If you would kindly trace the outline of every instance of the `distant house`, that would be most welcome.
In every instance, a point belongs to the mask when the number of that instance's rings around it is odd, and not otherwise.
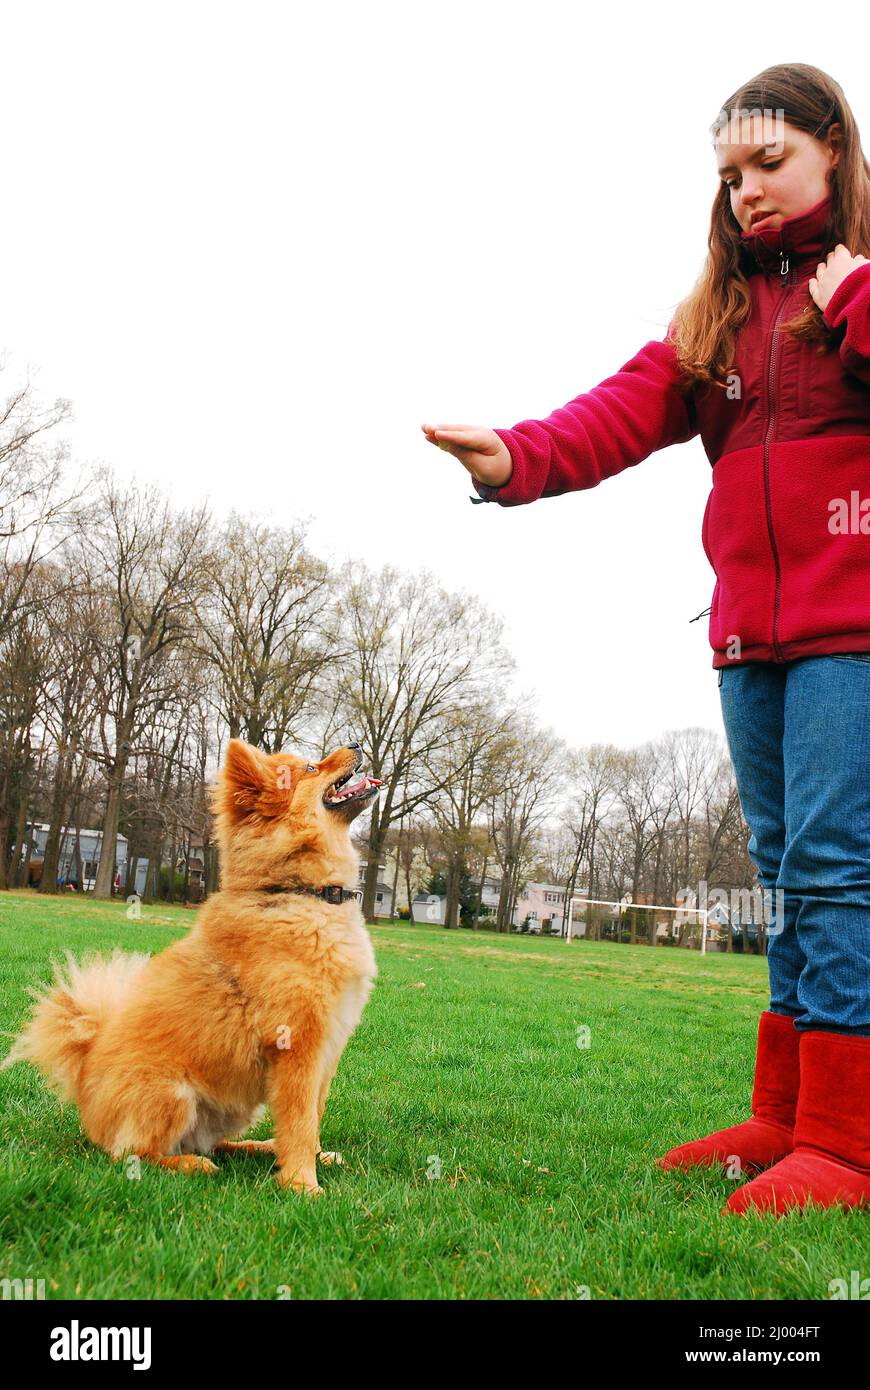
[[[189,892],[194,901],[198,900],[197,895],[204,895],[206,887],[206,852],[201,838],[191,840],[189,854],[187,858],[187,879]],[[177,861],[176,871],[183,876],[185,872],[185,858],[183,853]]]
[[[514,926],[519,927],[529,917],[531,930],[547,930],[550,934],[566,935],[567,910],[564,885],[538,881],[529,881],[518,896],[512,920]],[[585,932],[585,922],[576,909],[572,917],[572,936],[582,936]],[[584,888],[577,888],[576,893],[581,897],[588,891]]]
[[[393,910],[393,898],[392,885],[386,882],[380,875],[385,868],[384,862],[379,862],[378,866],[379,874],[376,885],[375,906],[375,916],[392,918]],[[362,904],[367,866],[367,861],[363,860],[360,863],[357,895],[358,901]]]
[[[481,895],[481,906],[489,908],[492,914],[497,910],[501,891],[501,880],[496,877],[484,877]],[[476,877],[473,882],[478,885],[480,880]]]
[[[532,882],[527,884],[517,900],[512,920],[513,927],[519,927],[529,916],[533,931],[546,929],[557,934],[564,934],[564,888],[558,885]],[[418,893],[411,906],[411,918],[413,922],[443,924],[446,913],[446,895]],[[495,877],[484,878],[481,896],[481,905],[489,909],[488,917],[494,916],[500,900],[501,880]],[[580,936],[585,929],[582,925],[574,932]]]
[[[565,937],[567,929],[567,904],[564,884],[542,881],[529,881],[518,895],[512,918],[512,929],[518,931],[528,917],[528,929],[532,934],[543,933]],[[573,939],[586,936],[588,915],[592,910],[606,937],[620,939],[630,925],[630,918],[624,915],[632,905],[626,899],[622,914],[618,904],[597,904],[593,907],[582,900],[589,897],[588,887],[578,885],[575,890],[574,906],[571,916],[571,932]],[[636,915],[638,940],[647,940],[649,932],[654,932],[656,940],[671,939],[676,941],[685,929],[677,912],[653,904],[650,894],[638,893],[634,905],[648,909]],[[411,919],[414,923],[444,925],[446,911],[446,896],[420,892],[411,903]],[[719,941],[719,929],[728,923],[728,911],[720,905],[710,909],[706,950],[725,950],[728,944]],[[500,898],[501,880],[495,877],[485,879],[481,901],[495,912]],[[693,943],[698,934],[697,929],[691,934]],[[739,934],[739,925],[733,930]]]
[[[434,924],[443,925],[445,920],[446,906],[446,897],[442,895],[420,893],[413,900],[411,906],[411,921],[420,924]]]
[[[423,924],[444,924],[446,913],[446,895],[418,893],[411,905],[411,920]],[[481,906],[490,910],[480,920],[493,916],[498,906],[501,883],[499,879],[492,877],[486,877],[483,882],[481,894]],[[479,884],[479,879],[474,879],[475,887]]]
[[[102,829],[82,828],[79,832],[79,851],[81,862],[81,880],[79,885],[82,891],[89,891],[94,888],[102,847],[103,833]],[[58,882],[62,884],[76,881],[75,838],[75,827],[61,827],[58,864]],[[31,865],[43,860],[50,827],[47,823],[33,823],[27,827],[32,833]],[[125,884],[128,855],[128,842],[126,837],[119,834],[117,838],[115,858],[122,886]],[[133,891],[140,895],[144,893],[148,864],[147,859],[139,859]]]

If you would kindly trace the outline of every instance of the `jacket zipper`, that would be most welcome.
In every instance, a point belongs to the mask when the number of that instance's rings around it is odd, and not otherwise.
[[[768,423],[764,438],[764,486],[768,532],[774,560],[776,580],[772,639],[776,661],[786,660],[776,634],[779,611],[781,586],[781,572],[772,519],[770,488],[770,472],[769,468],[770,442],[776,425],[777,405],[774,392],[778,351],[778,337],[776,329],[788,301],[789,269],[789,256],[781,249],[780,254],[781,264],[780,268],[782,299],[775,315],[771,331],[771,340],[768,359]]]
[[[780,561],[773,531],[773,518],[770,511],[770,437],[774,430],[777,413],[774,406],[767,421],[767,430],[764,436],[764,503],[767,515],[767,532],[769,536],[777,582],[774,593],[773,618],[773,648],[778,661],[784,662],[785,658],[777,638],[777,620],[780,615]],[[767,407],[774,398],[773,393],[778,342],[776,329],[788,300],[788,252],[780,251],[780,269],[782,301],[773,322],[770,337],[770,355],[767,361]],[[689,619],[689,623],[694,623],[712,611],[712,605]]]

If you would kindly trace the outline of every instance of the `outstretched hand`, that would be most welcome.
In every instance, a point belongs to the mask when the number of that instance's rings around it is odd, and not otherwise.
[[[429,441],[455,456],[478,481],[489,486],[499,487],[507,483],[512,475],[513,461],[509,450],[495,431],[486,427],[462,425],[446,425],[432,426],[424,424],[421,428]]]

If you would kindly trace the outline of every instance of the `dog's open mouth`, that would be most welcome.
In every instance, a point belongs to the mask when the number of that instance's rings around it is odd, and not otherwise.
[[[371,799],[376,795],[383,784],[382,780],[366,776],[348,786],[350,779],[359,769],[360,763],[342,778],[337,781],[328,789],[323,798],[324,805],[332,808]]]

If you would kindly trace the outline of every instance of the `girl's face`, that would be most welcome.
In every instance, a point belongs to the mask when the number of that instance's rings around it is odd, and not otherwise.
[[[729,189],[732,213],[743,231],[779,226],[787,218],[800,215],[829,195],[828,172],[838,163],[839,155],[836,151],[840,126],[833,125],[826,140],[817,139],[769,113],[762,119],[758,112],[754,117],[734,117],[722,127],[715,142],[718,173]]]

